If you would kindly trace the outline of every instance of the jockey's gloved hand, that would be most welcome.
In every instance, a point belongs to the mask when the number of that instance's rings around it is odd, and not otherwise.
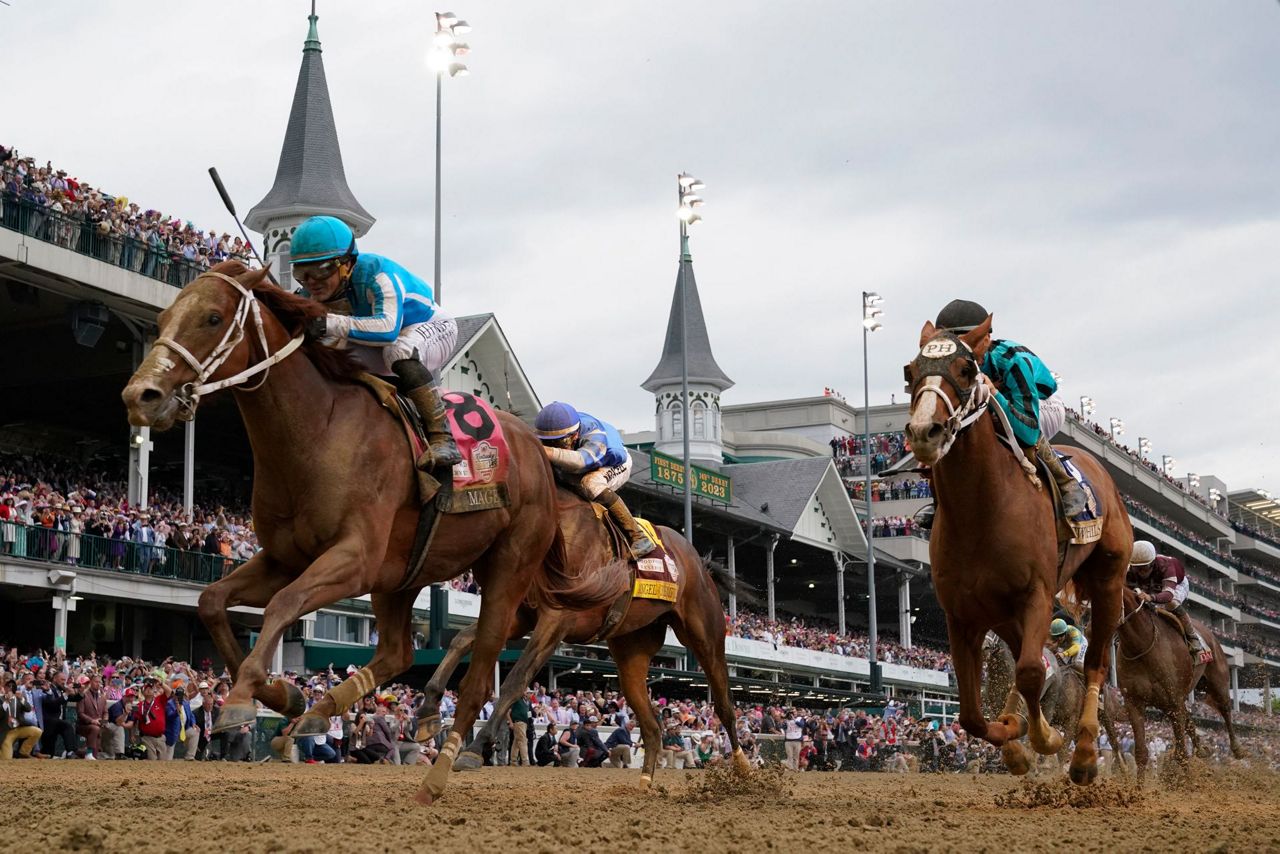
[[[983,407],[990,401],[993,391],[991,384],[984,374],[979,373],[976,378],[972,387],[973,397],[973,403],[975,408]]]
[[[327,336],[327,324],[328,314],[309,319],[304,326],[304,335],[307,340],[319,340]]]

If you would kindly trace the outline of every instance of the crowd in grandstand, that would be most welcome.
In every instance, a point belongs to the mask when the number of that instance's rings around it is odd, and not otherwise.
[[[897,432],[871,435],[869,445],[866,437],[859,435],[840,436],[834,437],[829,441],[833,457],[841,474],[846,477],[866,475],[866,464],[870,464],[872,474],[879,474],[902,458],[908,451],[905,434]]]
[[[881,480],[873,481],[871,487],[871,497],[873,502],[932,498],[930,482],[926,479],[914,479],[912,480],[890,481]],[[849,486],[850,497],[855,500],[862,501],[867,488],[864,480],[855,480]]]
[[[928,539],[930,530],[921,527],[912,517],[904,516],[892,516],[890,517],[874,517],[872,521],[873,535],[878,538],[886,538],[912,536]]]
[[[869,656],[870,643],[868,635],[847,632],[842,633],[822,619],[794,617],[770,620],[767,616],[738,605],[736,617],[726,616],[728,634],[733,636],[767,642],[775,647],[788,646],[863,658]],[[884,638],[878,638],[877,655],[880,662],[948,672],[952,670],[949,655],[941,650],[918,645],[907,648]]]
[[[213,580],[258,551],[257,541],[248,515],[229,512],[222,506],[210,509],[194,506],[189,515],[175,498],[156,492],[146,508],[132,506],[127,499],[127,483],[101,471],[58,460],[0,451],[0,551],[8,554],[88,566],[175,577],[197,578],[197,570],[212,569],[198,574],[202,580]]]
[[[13,148],[0,145],[0,222],[3,226],[175,285],[184,285],[202,270],[227,258],[248,263],[252,253],[240,237],[212,229],[201,229],[184,220],[152,208],[143,209],[140,204],[123,195],[96,188],[48,162],[41,166],[34,157],[19,154]]]
[[[232,683],[225,671],[168,659],[159,663],[89,654],[77,657],[0,646],[0,732],[16,758],[51,758],[245,761],[270,755],[247,725],[219,735],[213,732]],[[766,742],[774,747],[769,756],[795,771],[997,772],[1002,770],[998,750],[935,717],[915,717],[907,707],[891,699],[880,713],[836,708],[816,710],[771,703],[737,703],[735,731],[747,756],[758,765],[764,763]],[[557,765],[571,767],[628,767],[640,746],[635,714],[619,692],[606,690],[547,690],[535,682],[499,724],[499,739],[485,760],[495,764]],[[329,720],[329,732],[274,745],[286,760],[310,763],[430,764],[437,755],[439,740],[416,743],[416,719],[424,696],[403,684],[384,686]],[[701,769],[724,764],[730,756],[730,742],[710,703],[704,700],[650,697],[661,724],[661,765]],[[1276,768],[1275,719],[1255,710],[1243,710],[1236,720],[1247,727],[1241,739],[1255,766]],[[309,708],[356,668],[338,674],[332,666],[315,675],[276,674],[298,686]],[[1150,749],[1157,762],[1171,749],[1167,725],[1155,721],[1149,728]],[[456,711],[456,695],[446,691],[438,710],[446,721]],[[1132,737],[1121,723],[1122,751],[1131,765]],[[1219,733],[1209,730],[1203,735],[1226,757]],[[1114,749],[1103,737],[1099,745],[1105,767]],[[1192,709],[1203,718],[1213,719],[1201,703]],[[492,699],[481,712],[482,721],[493,715]]]

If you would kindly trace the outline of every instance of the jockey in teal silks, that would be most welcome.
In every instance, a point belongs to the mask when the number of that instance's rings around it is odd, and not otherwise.
[[[293,276],[312,298],[325,305],[328,313],[307,323],[306,336],[329,346],[351,348],[354,356],[371,374],[397,376],[400,391],[415,403],[425,422],[430,448],[416,463],[423,470],[455,464],[462,459],[448,425],[436,377],[453,350],[458,334],[457,322],[434,302],[432,286],[388,257],[358,252],[353,231],[336,217],[316,215],[297,228],[291,243]]]
[[[616,490],[628,481],[632,467],[632,460],[615,426],[580,411],[567,403],[556,401],[544,407],[536,416],[534,428],[554,469],[586,499],[601,504],[630,538],[632,553],[638,558],[653,551],[656,547],[635,520]]]
[[[1007,416],[1016,439],[1023,448],[1030,450],[1045,464],[1058,486],[1062,497],[1064,515],[1071,519],[1086,510],[1087,499],[1081,486],[1066,470],[1047,441],[1060,430],[1065,420],[1065,406],[1057,395],[1057,383],[1048,367],[1028,348],[1007,339],[992,339],[989,334],[973,348],[979,358],[981,374],[994,385],[994,397]],[[934,326],[961,336],[982,324],[990,314],[980,305],[967,300],[952,300],[938,315]],[[934,508],[932,504],[916,514],[916,522],[927,528],[931,526]]]

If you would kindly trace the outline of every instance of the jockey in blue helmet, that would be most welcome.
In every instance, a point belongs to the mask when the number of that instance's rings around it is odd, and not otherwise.
[[[536,417],[534,428],[554,469],[573,485],[582,496],[605,507],[630,539],[633,553],[638,558],[654,550],[655,545],[639,526],[616,491],[628,481],[632,466],[632,460],[616,428],[563,402],[556,401],[542,408]]]
[[[1057,383],[1049,369],[1039,357],[1027,348],[1007,339],[993,339],[989,331],[973,350],[982,375],[994,385],[994,397],[1007,416],[1018,443],[1045,464],[1058,486],[1062,498],[1064,515],[1070,520],[1086,510],[1087,499],[1081,486],[1067,471],[1047,441],[1061,429],[1065,420],[1065,406],[1057,395]],[[965,300],[953,300],[942,309],[935,322],[935,328],[962,335],[982,325],[991,315],[978,303]],[[915,519],[925,528],[932,526],[933,504],[918,512]]]
[[[397,376],[401,392],[415,403],[426,424],[430,449],[417,463],[423,470],[455,464],[462,459],[446,421],[445,409],[435,377],[452,352],[458,333],[457,322],[434,302],[432,286],[387,257],[358,252],[354,234],[342,220],[329,216],[314,216],[298,226],[291,243],[293,276],[312,298],[327,306],[329,313],[308,323],[307,337],[335,347],[352,347],[353,354],[372,374]]]

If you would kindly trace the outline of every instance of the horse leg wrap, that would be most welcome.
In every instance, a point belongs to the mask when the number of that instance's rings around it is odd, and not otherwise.
[[[445,743],[425,779],[423,786],[434,799],[440,797],[445,790],[454,761],[462,747],[462,735],[455,731],[450,733]]]
[[[1098,735],[1099,725],[1097,709],[1099,701],[1100,689],[1098,685],[1091,685],[1087,688],[1079,723],[1080,731],[1096,741]]]
[[[329,695],[338,709],[344,709],[356,702],[376,688],[376,679],[369,667],[363,667],[349,678],[330,690]]]

